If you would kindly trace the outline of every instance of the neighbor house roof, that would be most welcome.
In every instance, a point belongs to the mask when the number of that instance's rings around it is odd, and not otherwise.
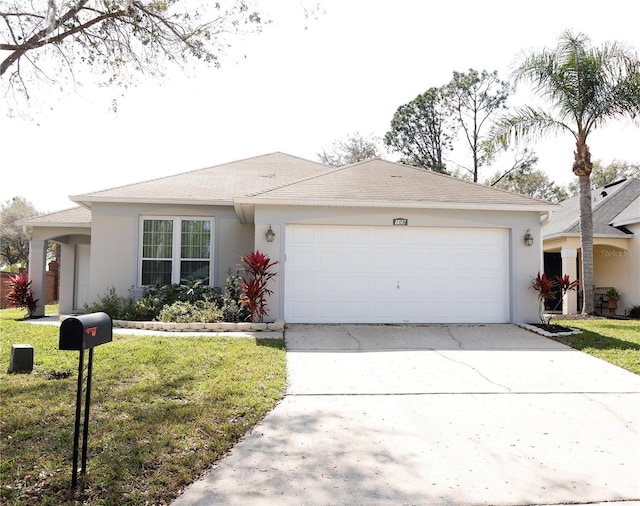
[[[298,179],[326,171],[327,166],[283,153],[277,152],[265,155],[142,182],[81,195],[69,197],[75,202],[88,206],[95,202],[176,203],[215,205],[230,205],[235,197],[247,195],[266,189],[282,185]]]
[[[379,159],[373,159],[311,175],[304,179],[257,192],[248,197],[234,199],[236,203],[295,205],[359,205],[371,207],[472,208],[511,210],[549,211],[556,205],[529,197],[496,189],[420,168]]]
[[[597,237],[629,237],[630,232],[626,229],[616,228],[633,223],[640,222],[640,180],[634,179],[627,179],[592,191],[593,235]],[[577,196],[560,203],[560,209],[551,213],[548,219],[542,224],[542,234],[545,239],[562,236],[580,236],[580,212],[579,197]]]

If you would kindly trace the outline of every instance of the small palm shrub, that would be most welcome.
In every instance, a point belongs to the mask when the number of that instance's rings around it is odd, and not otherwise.
[[[249,313],[249,317],[252,322],[262,322],[265,316],[268,314],[267,309],[266,297],[274,292],[267,287],[269,281],[276,275],[276,271],[270,270],[279,262],[270,260],[268,256],[256,250],[257,251],[241,256],[241,266],[246,274],[241,280],[242,294],[240,300],[241,304],[246,307]]]
[[[35,299],[32,292],[31,287],[32,282],[28,280],[27,275],[21,273],[9,277],[9,280],[5,282],[8,288],[8,292],[5,297],[11,306],[17,308],[26,309],[31,316],[36,310],[39,299]]]
[[[579,285],[579,280],[570,281],[569,275],[551,277],[547,277],[545,273],[538,272],[537,277],[532,279],[530,288],[536,291],[538,295],[539,305],[539,316],[541,323],[546,324],[550,323],[550,318],[545,319],[544,315],[544,311],[547,306],[548,302],[554,298],[558,293],[563,297],[568,292],[576,289]],[[562,299],[561,298],[552,310],[556,310]]]

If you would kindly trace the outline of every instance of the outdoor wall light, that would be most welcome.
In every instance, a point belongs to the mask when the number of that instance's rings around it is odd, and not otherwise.
[[[266,237],[267,242],[273,242],[274,239],[276,234],[275,233],[272,229],[271,225],[269,225],[269,227],[265,234],[265,239]]]
[[[533,237],[530,231],[530,229],[527,229],[527,230],[524,237],[524,241],[525,245],[529,247],[533,245],[534,238]]]

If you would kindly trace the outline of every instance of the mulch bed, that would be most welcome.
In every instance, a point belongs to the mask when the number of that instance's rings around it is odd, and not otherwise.
[[[534,326],[541,329],[545,331],[553,334],[570,332],[574,331],[574,329],[555,324],[530,323],[528,325]]]

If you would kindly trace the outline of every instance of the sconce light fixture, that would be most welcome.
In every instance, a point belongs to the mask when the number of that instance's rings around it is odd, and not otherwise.
[[[274,239],[276,234],[275,233],[272,229],[271,225],[269,225],[269,227],[265,234],[265,239],[266,237],[267,242],[273,242]]]
[[[530,231],[530,229],[527,229],[527,230],[524,237],[524,242],[527,247],[532,246],[533,244],[534,239]]]

